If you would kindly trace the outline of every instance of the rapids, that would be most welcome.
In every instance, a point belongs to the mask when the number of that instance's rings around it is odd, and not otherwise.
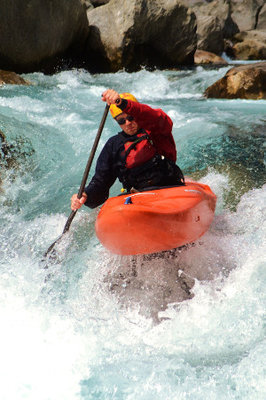
[[[202,94],[208,86],[224,75],[228,67],[216,69],[198,67],[190,70],[106,74],[92,75],[82,70],[64,71],[49,77],[39,73],[24,75],[33,86],[3,86],[0,92],[0,128],[9,143],[9,164],[0,156],[0,309],[1,399],[64,400],[147,400],[266,399],[265,346],[265,213],[266,195],[264,154],[266,123],[266,101],[204,99]],[[140,101],[165,110],[175,123],[173,133],[178,147],[178,163],[184,173],[209,185],[218,197],[215,219],[209,231],[189,248],[149,256],[121,257],[110,254],[99,243],[93,231],[97,211],[83,207],[77,214],[68,233],[58,247],[59,261],[43,268],[42,256],[52,242],[61,234],[70,211],[70,196],[78,190],[88,156],[104,110],[101,94],[108,87],[133,93]],[[117,124],[108,116],[100,142],[97,155],[107,138],[117,132]],[[119,193],[120,185],[117,181],[111,191],[111,196]]]

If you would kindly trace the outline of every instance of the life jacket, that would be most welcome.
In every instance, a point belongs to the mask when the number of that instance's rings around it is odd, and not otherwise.
[[[176,164],[172,161],[159,154],[150,137],[145,130],[132,137],[126,137],[120,132],[120,136],[123,145],[120,151],[119,172],[119,179],[128,191],[133,187],[137,189],[141,189],[149,186],[164,185],[184,184],[184,178],[182,172]]]
[[[145,132],[141,132],[136,135],[132,138],[126,138],[121,135],[124,146],[124,148],[121,152],[120,155],[125,168],[130,169],[137,167],[145,163],[149,160],[153,158],[157,152],[149,135]]]

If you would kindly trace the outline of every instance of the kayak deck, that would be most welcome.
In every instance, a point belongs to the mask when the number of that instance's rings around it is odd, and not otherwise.
[[[216,196],[207,185],[190,181],[182,186],[151,190],[109,198],[102,207],[97,217],[95,225],[96,234],[101,243],[113,253],[125,255],[146,254],[172,249],[193,242],[205,233],[213,220],[216,202]]]

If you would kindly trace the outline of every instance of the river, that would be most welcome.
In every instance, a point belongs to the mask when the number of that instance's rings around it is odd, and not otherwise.
[[[207,87],[225,74],[228,67],[208,69],[197,67],[178,71],[141,71],[131,74],[124,72],[94,75],[82,70],[65,71],[49,76],[38,73],[22,75],[33,85],[29,86],[5,85],[0,92],[0,128],[10,145],[13,159],[8,168],[1,166],[0,206],[0,308],[1,400],[79,400],[83,399],[118,400],[196,400],[217,399],[262,400],[266,399],[265,372],[265,270],[265,158],[266,101],[206,99],[201,95]],[[210,230],[190,248],[151,257],[122,257],[113,255],[103,248],[95,236],[94,225],[97,211],[84,207],[77,214],[68,233],[58,247],[59,258],[46,269],[42,261],[44,252],[61,233],[70,212],[70,198],[78,189],[105,106],[101,99],[101,92],[110,87],[122,92],[131,91],[139,101],[164,109],[174,121],[173,132],[178,151],[178,163],[186,175],[209,185],[218,197],[215,217]],[[177,271],[183,271],[192,282],[190,295],[181,300],[178,292],[167,306],[166,294]],[[116,123],[108,116],[96,155],[109,137],[117,132]],[[127,284],[119,270],[128,275],[134,267],[140,278]],[[117,181],[111,191],[111,195],[118,194],[121,186]]]

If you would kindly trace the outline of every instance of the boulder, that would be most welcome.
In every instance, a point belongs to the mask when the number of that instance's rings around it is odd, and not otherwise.
[[[5,156],[7,152],[6,147],[7,143],[6,145],[6,138],[3,132],[0,129],[0,162],[4,156]]]
[[[222,98],[233,99],[237,98],[246,99],[266,99],[266,62],[244,65],[232,68],[228,71],[225,76],[206,89],[204,95],[208,98]]]
[[[216,54],[220,54],[224,51],[223,42],[223,38],[229,38],[239,31],[238,27],[231,17],[231,13],[230,2],[227,0],[182,0],[184,5],[185,4],[190,7],[195,14],[197,19],[197,27],[198,43],[197,48],[203,50],[213,52]]]
[[[266,31],[253,30],[251,31],[241,32],[235,35],[233,39],[234,43],[235,43],[232,48],[235,58],[242,60],[266,60]]]
[[[30,83],[31,82],[27,81],[14,72],[8,71],[0,70],[0,86],[4,84],[8,84],[23,85],[30,85]]]
[[[80,50],[86,39],[88,34],[88,25],[85,8],[80,0],[27,0],[22,2],[19,0],[0,0],[0,35],[1,39],[0,44],[0,68],[4,69],[13,70],[17,72],[28,72],[38,70],[48,65],[52,67],[58,63],[58,59],[66,54],[77,54]]]
[[[262,30],[266,31],[266,2],[265,4],[261,9],[258,16],[258,22],[256,28],[256,29],[261,30]]]
[[[0,168],[1,166],[0,173],[0,195],[2,190],[1,187],[2,182],[1,175],[1,174],[5,158],[6,152],[7,152],[6,147],[6,140],[5,136],[1,130],[0,131]]]
[[[237,25],[240,31],[244,31],[256,29],[257,25],[258,14],[265,3],[265,0],[230,0],[231,8],[231,15],[233,20]]]
[[[206,52],[210,52],[220,54],[222,53],[224,48],[223,43],[223,35],[220,23],[218,18],[213,16],[202,15],[198,15],[197,18],[197,49],[201,50],[205,50]]]
[[[201,50],[196,50],[195,54],[194,55],[194,63],[197,64],[209,64],[226,65],[228,64],[226,60],[225,60],[221,57],[211,52],[209,52]]]
[[[1,184],[1,174],[3,171],[3,169],[14,168],[16,167],[16,162],[13,156],[12,157],[12,152],[13,148],[7,142],[6,137],[2,131],[0,129],[0,186]],[[0,193],[1,191],[1,186],[0,188]]]
[[[233,20],[231,16],[231,6],[229,0],[212,0],[210,1],[204,1],[202,5],[198,8],[198,12],[195,11],[196,15],[202,15],[215,17],[218,19],[221,29],[224,38],[229,38],[239,31],[237,24]],[[194,6],[193,9],[194,11]]]
[[[135,71],[144,66],[150,68],[156,67],[161,68],[171,68],[180,65],[193,64],[194,53],[196,49],[196,19],[194,14],[177,0],[132,0],[128,1],[120,0],[112,0],[106,5],[87,12],[90,28],[90,32],[87,50],[88,59],[91,66],[97,70],[114,72],[124,68],[129,71]]]

